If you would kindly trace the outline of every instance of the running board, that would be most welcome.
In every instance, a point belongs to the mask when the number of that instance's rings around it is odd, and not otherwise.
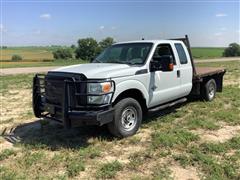
[[[149,111],[158,111],[164,109],[168,107],[171,107],[177,104],[186,102],[187,100],[187,98],[181,98],[183,99],[179,99],[175,101],[173,101],[169,103],[164,104],[153,108],[150,108]]]

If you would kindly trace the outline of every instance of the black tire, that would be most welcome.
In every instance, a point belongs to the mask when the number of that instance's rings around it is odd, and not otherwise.
[[[135,134],[138,130],[141,124],[142,120],[142,109],[138,101],[132,98],[126,98],[121,100],[114,106],[115,111],[114,118],[114,120],[110,123],[108,124],[108,128],[111,134],[112,134],[117,137],[127,137]],[[125,117],[125,120],[122,120],[122,117]],[[132,128],[127,128],[128,126]],[[131,120],[134,119],[136,120]],[[126,123],[123,122],[125,121]]]
[[[206,101],[211,101],[215,98],[217,86],[215,80],[213,79],[211,79],[207,81],[204,85],[202,93],[202,98]]]

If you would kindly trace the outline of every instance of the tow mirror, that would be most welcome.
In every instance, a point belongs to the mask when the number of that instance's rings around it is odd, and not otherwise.
[[[174,67],[173,59],[172,56],[166,55],[158,57],[154,57],[150,64],[150,70],[151,72],[156,71],[173,71]]]

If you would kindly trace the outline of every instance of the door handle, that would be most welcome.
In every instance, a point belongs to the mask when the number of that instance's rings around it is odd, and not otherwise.
[[[180,75],[180,70],[177,70],[177,78],[179,78],[181,74]]]

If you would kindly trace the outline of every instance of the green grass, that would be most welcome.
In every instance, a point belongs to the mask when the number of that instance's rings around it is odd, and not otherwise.
[[[0,76],[0,91],[1,93],[5,92],[5,93],[9,91],[7,90],[19,89],[25,87],[23,88],[30,89],[32,86],[32,80],[34,76],[33,74],[22,74],[18,75],[12,75],[4,76]]]
[[[171,173],[171,171],[165,163],[165,165],[159,164],[153,169],[153,180],[172,180],[173,178],[171,176],[172,171]]]
[[[218,124],[217,126],[216,123],[212,120],[211,120],[204,118],[199,118],[195,117],[197,118],[189,118],[187,122],[186,123],[187,126],[191,129],[196,129],[200,128],[204,129],[215,130],[219,128]]]
[[[151,158],[151,156],[152,152],[150,150],[146,150],[144,151],[136,152],[130,155],[128,159],[129,159],[128,169],[129,168],[131,170],[137,170],[139,167],[140,166],[147,162],[147,160]]]
[[[0,154],[0,161],[4,160],[5,159],[6,159],[12,155],[16,155],[16,152],[14,150],[10,149],[4,149]]]
[[[80,171],[84,171],[85,169],[84,163],[80,160],[82,159],[77,160],[75,159],[71,159],[70,161],[69,159],[66,166],[67,170],[67,174],[69,177],[73,177],[78,175]]]
[[[49,59],[53,59],[52,50],[53,52],[54,48],[48,47],[17,47],[13,48],[1,49],[2,54],[1,58],[3,59],[0,59],[4,61],[9,60],[11,60],[13,54],[14,55],[20,55],[23,59],[24,60],[38,60]]]
[[[208,47],[204,48],[206,47],[199,48],[201,47],[197,48],[199,47],[193,47],[192,49],[191,47],[192,54],[195,59],[206,59],[217,58],[222,57],[222,55],[224,51],[225,48],[216,48]]]
[[[155,148],[162,147],[172,147],[181,145],[186,146],[191,142],[194,141],[198,140],[198,136],[186,130],[182,129],[175,129],[173,130],[161,131],[153,133],[152,136],[152,144]]]
[[[112,178],[115,176],[118,171],[122,170],[122,168],[123,168],[121,163],[117,161],[113,161],[115,162],[106,163],[101,165],[99,169],[97,170],[96,175],[97,178],[105,179]]]

